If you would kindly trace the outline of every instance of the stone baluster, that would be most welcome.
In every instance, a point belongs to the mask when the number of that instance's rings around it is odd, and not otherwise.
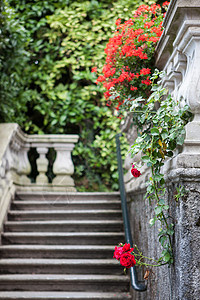
[[[46,174],[48,167],[48,159],[46,157],[47,151],[48,153],[48,148],[46,147],[38,147],[36,148],[39,155],[39,157],[36,161],[37,167],[37,171],[38,169],[39,174],[36,178],[36,183],[39,184],[46,184],[48,183],[48,179],[46,175]]]
[[[17,162],[15,150],[16,144],[13,143],[15,142],[11,142],[6,152],[5,158],[7,162],[7,175],[9,179],[10,180],[18,183],[17,165]]]
[[[28,152],[30,148],[29,146],[22,146],[19,153],[19,165],[18,172],[20,176],[20,184],[24,185],[25,184],[30,184],[30,179],[26,176],[29,175],[31,171],[31,166],[28,157]]]
[[[71,152],[74,148],[74,144],[66,143],[65,145],[64,143],[60,144],[58,143],[53,145],[54,148],[56,152],[56,159],[53,166],[53,171],[56,176],[53,180],[53,182],[52,182],[54,186],[61,186],[70,188],[71,191],[76,191],[74,187],[74,181],[71,177],[71,176],[74,172],[74,167],[71,156]]]

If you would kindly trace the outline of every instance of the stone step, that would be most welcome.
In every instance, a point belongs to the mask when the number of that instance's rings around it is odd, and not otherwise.
[[[123,274],[123,269],[120,265],[118,261],[114,260],[113,258],[109,259],[92,259],[94,258],[88,259],[34,259],[30,258],[26,259],[22,259],[16,258],[18,259],[0,259],[0,274],[61,274],[113,274],[118,275]]]
[[[112,292],[108,293],[92,292],[57,292],[36,292],[18,291],[12,292],[2,291],[4,292],[0,292],[0,299],[5,300],[23,300],[21,299],[28,300],[51,300],[49,299],[59,300],[104,300],[102,299],[109,300],[130,300],[131,298],[130,294],[128,293],[123,293],[117,292],[119,293]]]
[[[115,293],[122,292],[128,292],[129,288],[129,277],[126,275],[123,276],[119,275],[97,275],[93,274],[81,275],[77,274],[71,275],[62,275],[58,274],[54,275],[48,274],[18,274],[16,275],[11,274],[7,275],[0,275],[0,291],[10,291],[14,290],[25,291],[31,291],[35,290],[40,291],[66,291],[70,292],[74,291],[103,292],[111,292],[115,291]]]
[[[34,200],[43,201],[50,201],[71,200],[82,200],[80,201],[87,200],[93,201],[104,200],[120,200],[120,193],[118,192],[109,192],[111,193],[103,192],[56,192],[34,191],[36,192],[30,191],[23,191],[19,192],[19,190],[16,195],[16,200],[23,200],[36,201]]]
[[[118,232],[123,230],[123,222],[120,220],[104,220],[103,222],[100,220],[72,220],[62,221],[64,220],[58,220],[56,221],[7,221],[4,226],[5,231],[14,232],[29,232],[33,231],[38,232],[38,231],[47,232],[91,232],[89,231],[98,232]]]
[[[0,245],[0,257],[3,258],[63,258],[67,259],[79,258],[83,259],[92,258],[96,259],[100,258],[104,259],[113,257],[114,248],[113,244],[112,246],[97,245],[99,246],[93,245],[36,245],[27,245],[21,244],[23,245]]]
[[[124,232],[73,232],[65,233],[55,232],[51,233],[47,232],[14,232],[10,233],[6,232],[2,234],[2,238],[3,244],[34,244],[57,245],[115,245],[124,240]]]
[[[14,210],[10,210],[8,214],[8,219],[11,220],[59,220],[57,219],[64,220],[72,220],[76,219],[77,220],[83,219],[88,220],[86,219],[93,220],[98,220],[117,219],[121,219],[122,215],[121,210],[54,210],[50,211],[44,210],[20,211]]]
[[[93,200],[95,201],[87,200],[82,201],[80,200],[62,200],[54,201],[56,200],[48,201],[50,200],[42,201],[33,201],[19,200],[17,201],[13,201],[11,206],[13,210],[53,210],[57,209],[72,210],[99,209],[116,209],[120,210],[121,208],[121,202],[118,200]]]

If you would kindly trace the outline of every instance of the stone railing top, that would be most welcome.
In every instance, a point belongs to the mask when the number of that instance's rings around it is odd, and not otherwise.
[[[27,135],[27,145],[29,145],[31,147],[51,147],[55,148],[73,150],[75,143],[78,141],[79,137],[78,135],[68,134],[64,135],[47,134],[43,135]]]
[[[77,135],[70,134],[64,135],[45,134],[46,135],[27,135],[27,141],[32,144],[32,147],[36,142],[36,144],[51,143],[57,143],[61,144],[72,143],[76,143],[78,140],[79,136]]]
[[[158,44],[156,50],[156,61],[155,63],[158,68],[162,70],[166,64],[175,48],[177,44],[179,44],[178,40],[182,40],[182,48],[189,42],[184,36],[184,40],[182,38],[188,29],[189,27],[193,27],[193,29],[200,27],[200,0],[172,0],[169,6],[163,23],[164,31]],[[199,29],[197,34],[200,34]],[[181,48],[177,50],[182,50]]]

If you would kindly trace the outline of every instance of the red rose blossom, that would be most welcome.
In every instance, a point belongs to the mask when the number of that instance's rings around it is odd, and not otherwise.
[[[113,257],[114,259],[115,257],[118,261],[120,259],[123,253],[123,247],[117,247],[116,245],[115,250]]]
[[[123,253],[120,259],[120,263],[123,267],[128,268],[133,267],[136,263],[134,256],[129,252],[125,252],[127,253]]]
[[[136,177],[136,178],[140,176],[141,174],[141,172],[135,168],[134,169],[134,165],[132,165],[131,174],[134,176],[132,177]]]
[[[123,247],[123,252],[131,252],[135,249],[134,248],[130,248],[130,243],[127,244],[126,242]]]

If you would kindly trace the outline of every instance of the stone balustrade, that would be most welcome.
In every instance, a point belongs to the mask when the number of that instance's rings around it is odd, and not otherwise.
[[[28,135],[23,132],[17,124],[0,124],[0,225],[4,217],[9,206],[10,200],[17,190],[28,191],[47,191],[76,192],[72,176],[74,172],[74,166],[72,161],[71,154],[75,144],[78,140],[78,135]],[[31,166],[28,157],[28,153],[31,148],[35,148],[39,156],[36,162],[38,174],[35,184],[34,182],[33,184],[28,176],[31,171]],[[47,153],[50,148],[54,149],[56,153],[56,158],[53,167],[54,179],[50,184],[46,174],[47,172],[49,162],[46,156]]]
[[[36,149],[40,157],[36,160],[37,168],[39,174],[36,179],[36,184],[37,190],[41,185],[43,189],[47,186],[54,188],[52,189],[58,191],[68,191],[75,192],[76,190],[74,187],[74,182],[71,176],[74,172],[74,167],[71,156],[71,153],[74,147],[74,145],[78,140],[78,135],[29,135],[27,138],[27,146],[30,148],[36,148]],[[56,157],[55,161],[53,165],[53,172],[55,176],[52,182],[52,184],[48,184],[48,179],[46,174],[48,167],[49,162],[46,157],[47,151],[48,153],[49,148],[53,148],[56,152]]]

